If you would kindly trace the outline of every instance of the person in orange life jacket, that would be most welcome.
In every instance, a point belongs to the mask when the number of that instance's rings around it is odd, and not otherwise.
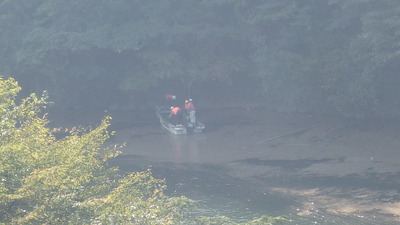
[[[171,109],[171,113],[170,113],[169,117],[173,123],[177,124],[184,122],[182,120],[182,113],[180,108],[176,106],[174,108],[174,106],[169,109]]]
[[[184,107],[187,113],[188,119],[189,117],[189,122],[193,123],[194,124],[196,123],[195,112],[195,107],[192,101],[192,99],[188,99],[190,100],[185,100],[185,104]]]

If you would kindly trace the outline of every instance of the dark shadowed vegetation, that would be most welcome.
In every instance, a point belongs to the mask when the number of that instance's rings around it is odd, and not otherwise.
[[[94,108],[149,107],[165,92],[172,91],[182,96],[190,96],[205,102],[219,100],[226,101],[228,96],[243,102],[255,102],[276,110],[295,112],[307,112],[355,117],[375,116],[384,117],[399,117],[400,99],[398,88],[400,82],[399,69],[400,41],[399,26],[400,1],[394,0],[335,0],[319,1],[283,0],[261,1],[226,0],[190,0],[186,1],[122,0],[108,1],[104,0],[64,1],[59,0],[15,1],[0,1],[0,42],[1,46],[0,63],[2,73],[17,78],[27,93],[48,90],[57,108],[88,107]]]

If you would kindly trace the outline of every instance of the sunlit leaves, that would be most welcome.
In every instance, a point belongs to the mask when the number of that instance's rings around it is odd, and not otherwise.
[[[6,80],[0,79],[0,100],[4,110],[1,115],[2,136],[0,141],[0,223],[27,224],[37,223],[42,224],[89,224],[102,222],[106,223],[157,224],[169,224],[176,214],[171,199],[163,195],[164,185],[162,181],[153,178],[149,171],[131,174],[126,177],[122,177],[116,173],[116,169],[107,165],[107,159],[117,156],[118,152],[116,148],[109,148],[104,146],[105,141],[112,135],[107,129],[110,123],[110,118],[106,118],[94,129],[75,128],[70,131],[68,136],[59,140],[54,138],[47,125],[46,118],[39,118],[40,108],[46,104],[46,96],[38,98],[33,94],[26,98],[22,99],[20,104],[15,104],[15,98],[20,88],[12,78]]]

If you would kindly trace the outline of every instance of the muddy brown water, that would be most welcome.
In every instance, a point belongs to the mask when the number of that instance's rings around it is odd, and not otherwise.
[[[212,214],[232,216],[239,221],[262,215],[283,216],[289,218],[288,224],[400,224],[400,133],[398,121],[356,121],[328,118],[318,118],[311,115],[288,114],[268,112],[260,109],[240,108],[218,110],[203,110],[198,113],[198,119],[204,122],[207,128],[203,134],[176,136],[163,129],[150,111],[147,115],[138,115],[132,112],[122,112],[110,114],[114,117],[112,128],[118,132],[110,143],[126,143],[121,156],[111,161],[123,171],[136,171],[151,168],[155,177],[165,179],[168,187],[167,194],[173,196],[184,195],[200,202],[205,210]]]

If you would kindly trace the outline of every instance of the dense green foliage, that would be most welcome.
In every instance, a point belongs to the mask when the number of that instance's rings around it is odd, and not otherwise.
[[[238,224],[234,220],[224,217],[203,216],[197,212],[192,201],[184,197],[168,197],[164,195],[165,185],[163,181],[153,178],[150,171],[136,172],[125,175],[120,175],[115,168],[108,166],[107,160],[118,155],[117,147],[105,147],[105,142],[111,134],[107,129],[109,122],[109,118],[105,118],[99,126],[93,129],[75,128],[68,132],[68,136],[61,139],[56,139],[53,134],[57,131],[47,128],[47,119],[40,116],[41,108],[47,105],[47,97],[46,93],[40,98],[33,94],[26,98],[22,99],[20,104],[16,104],[16,97],[21,89],[12,78],[4,80],[0,76],[0,224],[146,224],[150,225],[159,224]],[[283,220],[282,218],[261,217],[242,224],[274,224]]]
[[[49,90],[56,102],[62,102],[69,106],[87,105],[104,107],[122,96],[130,96],[132,104],[139,99],[154,100],[154,89],[164,90],[182,88],[182,93],[200,98],[206,89],[216,95],[221,87],[248,100],[256,95],[261,96],[256,100],[275,109],[290,111],[328,112],[348,116],[368,115],[381,116],[399,116],[400,101],[398,87],[400,83],[399,69],[400,41],[400,2],[396,0],[273,0],[269,1],[217,0],[176,0],[166,1],[142,0],[96,0],[66,1],[56,0],[18,1],[2,0],[0,4],[0,42],[1,46],[0,61],[2,72],[18,78],[29,91]],[[241,89],[243,83],[249,84],[246,89]]]
[[[154,179],[148,171],[133,173],[124,177],[117,175],[115,168],[108,167],[106,161],[118,153],[116,149],[102,147],[105,141],[110,135],[107,130],[109,120],[105,119],[97,128],[90,130],[76,129],[69,132],[69,136],[60,140],[55,139],[50,129],[46,127],[46,119],[39,117],[40,107],[46,105],[46,96],[39,98],[33,94],[23,100],[19,105],[15,103],[15,97],[20,89],[13,79],[0,80],[1,123],[0,144],[0,223],[15,224],[108,224],[116,223],[123,224],[171,224],[179,209],[179,205],[185,202],[184,198],[166,198],[163,193],[164,185],[160,180]]]

